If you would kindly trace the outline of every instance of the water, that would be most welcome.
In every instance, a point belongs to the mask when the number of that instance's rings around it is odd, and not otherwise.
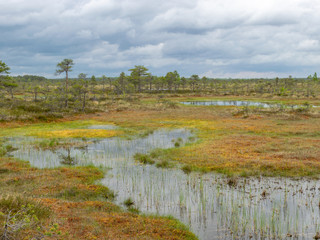
[[[88,129],[97,129],[112,130],[117,129],[118,127],[114,125],[91,125],[93,126],[89,126]]]
[[[207,106],[252,106],[265,108],[274,107],[279,107],[282,105],[280,104],[275,104],[258,102],[246,101],[188,101],[184,102],[180,102],[183,104],[188,105]]]
[[[34,138],[14,138],[9,143],[20,150],[13,152],[13,156],[20,159],[29,161],[33,165],[39,168],[51,168],[61,166],[61,155],[66,156],[69,152],[71,157],[77,159],[78,165],[84,165],[93,164],[97,166],[114,167],[118,167],[124,164],[135,164],[132,157],[136,153],[145,153],[156,148],[170,148],[174,147],[174,143],[179,137],[185,141],[192,135],[189,130],[181,129],[169,130],[157,130],[145,137],[131,140],[127,140],[115,137],[113,138],[87,140],[85,147],[70,147],[69,149],[59,148],[53,151],[51,150],[36,149],[29,144],[37,140]],[[103,128],[99,125],[97,126],[91,126],[91,129],[111,129],[110,125]],[[74,143],[84,141],[80,139],[70,139],[69,142]]]
[[[250,106],[262,108],[277,108],[290,107],[296,109],[296,108],[311,107],[316,107],[318,106],[309,105],[311,106],[303,105],[285,105],[278,103],[265,103],[261,102],[245,101],[231,101],[226,100],[222,101],[223,100],[220,100],[216,101],[190,101],[180,102],[183,104],[187,105],[206,106],[238,106],[242,107],[246,106]]]
[[[145,153],[155,148],[169,148],[174,147],[174,142],[180,137],[185,144],[192,135],[190,131],[183,129],[167,130],[163,129],[154,132],[146,137],[138,139],[128,140],[117,138],[112,138],[90,141],[85,148],[58,149],[53,152],[48,150],[34,149],[29,143],[36,140],[31,138],[15,138],[10,141],[21,149],[13,153],[15,157],[30,161],[32,165],[42,168],[47,167],[55,167],[61,165],[61,155],[69,154],[81,165],[91,164],[110,168],[101,182],[117,193],[116,203],[121,204],[130,197],[135,203],[135,207],[146,213],[155,213],[161,215],[171,215],[183,222],[201,239],[285,239],[288,233],[296,239],[311,239],[320,228],[320,214],[319,210],[320,188],[319,181],[303,179],[297,180],[278,178],[250,178],[231,181],[224,177],[213,173],[208,174],[192,173],[188,175],[178,168],[162,169],[152,165],[142,165],[135,162],[132,156],[138,152]],[[107,129],[107,126],[92,126]],[[69,140],[75,142],[81,140]]]

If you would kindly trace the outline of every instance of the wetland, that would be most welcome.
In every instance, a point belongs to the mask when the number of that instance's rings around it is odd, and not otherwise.
[[[63,130],[62,126],[50,128],[25,127],[30,136],[21,136],[19,129],[12,129],[13,137],[5,137],[5,142],[16,150],[10,153],[12,157],[27,161],[33,166],[42,169],[55,169],[65,165],[92,166],[104,169],[104,175],[98,182],[114,192],[115,196],[114,202],[132,212],[162,216],[171,216],[179,220],[201,239],[286,239],[289,235],[296,239],[311,239],[319,229],[319,203],[320,185],[318,180],[297,175],[293,179],[282,176],[249,176],[244,177],[235,169],[235,174],[225,174],[221,171],[215,171],[211,168],[197,167],[191,164],[190,171],[185,171],[186,163],[166,156],[171,155],[181,157],[182,151],[186,154],[190,153],[196,147],[201,149],[201,144],[207,144],[212,137],[208,137],[209,132],[219,133],[217,122],[210,121],[171,119],[152,121],[148,118],[146,125],[150,130],[134,135],[126,135],[125,132],[134,132],[137,126],[122,122],[123,127],[115,125],[79,121],[73,127],[73,123],[66,123],[67,129]],[[137,154],[153,161],[137,161]],[[57,133],[64,138],[56,138]],[[169,161],[165,165],[162,161]]]

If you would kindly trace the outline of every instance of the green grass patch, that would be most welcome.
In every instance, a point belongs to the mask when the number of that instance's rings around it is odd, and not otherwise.
[[[155,161],[151,158],[149,154],[136,153],[134,156],[134,159],[139,162],[143,164],[151,164],[151,165],[155,163]]]
[[[87,201],[94,201],[101,200],[99,201],[109,200],[113,200],[115,196],[114,192],[112,191],[108,188],[104,186],[100,185],[95,185],[93,188],[81,189],[79,187],[75,187],[75,186],[68,189],[66,189],[56,195],[56,197],[68,200]]]

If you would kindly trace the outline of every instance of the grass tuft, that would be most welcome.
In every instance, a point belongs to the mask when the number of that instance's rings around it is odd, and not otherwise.
[[[139,162],[143,164],[151,164],[151,165],[155,163],[155,161],[147,154],[137,153],[134,155],[134,159]]]

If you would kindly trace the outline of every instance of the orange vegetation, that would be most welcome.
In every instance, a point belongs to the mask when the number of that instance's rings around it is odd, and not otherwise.
[[[112,191],[103,186],[94,184],[95,181],[103,177],[103,172],[96,168],[92,167],[63,167],[55,169],[41,169],[31,168],[27,163],[8,158],[0,158],[0,198],[8,196],[19,196],[36,201],[40,201],[41,205],[51,209],[52,213],[50,217],[42,223],[41,232],[49,231],[50,235],[46,239],[135,239],[196,239],[196,237],[175,220],[166,218],[142,216],[127,212],[111,202],[113,197]],[[33,229],[27,229],[19,234],[16,239],[30,239],[36,235],[39,230]],[[53,229],[53,225],[59,226]]]
[[[320,119],[311,117],[299,113],[287,114],[268,115],[258,114],[245,118],[234,115],[234,107],[220,107],[180,106],[179,108],[162,110],[134,110],[110,113],[103,115],[90,117],[96,120],[103,121],[110,121],[123,126],[155,128],[164,127],[183,127],[197,129],[201,141],[197,144],[171,150],[172,159],[205,170],[212,170],[229,174],[258,175],[304,176],[309,175],[316,176],[320,170]],[[82,116],[81,118],[85,119],[89,116]]]

